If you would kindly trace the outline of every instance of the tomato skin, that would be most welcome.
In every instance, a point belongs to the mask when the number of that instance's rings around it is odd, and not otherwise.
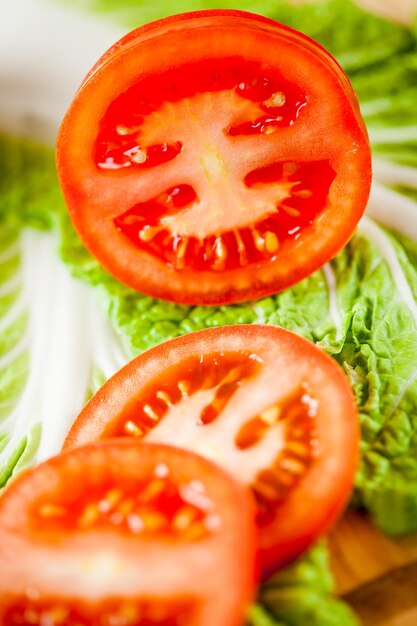
[[[202,356],[213,353],[226,354],[244,350],[245,354],[252,353],[263,360],[260,369],[243,378],[225,409],[224,420],[236,422],[235,431],[251,421],[254,416],[277,401],[281,407],[300,385],[305,385],[319,407],[315,422],[318,433],[318,452],[304,473],[285,496],[285,500],[274,509],[271,519],[260,525],[260,561],[264,579],[298,556],[331,527],[344,508],[351,492],[359,454],[359,422],[353,393],[343,372],[333,360],[310,342],[282,328],[266,325],[237,325],[203,330],[174,339],[149,350],[133,360],[108,381],[87,404],[75,422],[65,442],[67,448],[121,433],[115,425],[135,418],[142,403],[148,402],[145,391],[155,379],[155,390],[158,386],[172,393],[159,372],[174,372],[189,355]],[[206,454],[254,489],[255,484],[246,469],[252,462],[244,449],[241,457],[230,453],[230,427],[222,426],[222,412],[218,418],[218,434],[212,437],[209,425],[205,437],[189,436],[189,422],[201,423],[200,405],[193,405],[191,399],[188,408],[185,402],[178,404],[180,413],[171,413],[171,425],[161,417],[161,426],[147,431],[143,436],[144,440],[170,442]],[[266,459],[275,459],[272,444],[262,449]],[[179,377],[184,377],[184,371],[179,369]],[[212,453],[214,443],[218,449]]]
[[[171,447],[120,440],[97,443],[65,453],[19,475],[0,497],[0,621],[8,626],[26,623],[28,610],[32,616],[30,624],[38,624],[32,613],[45,610],[44,620],[60,626],[81,623],[86,626],[97,624],[108,626],[114,623],[115,616],[106,616],[106,611],[117,611],[119,606],[130,612],[126,625],[208,626],[214,623],[226,626],[240,626],[244,623],[246,608],[254,597],[256,536],[253,521],[253,505],[245,490],[217,467],[199,456]],[[99,494],[130,494],[128,498],[120,501],[120,511],[130,503],[132,493],[141,497],[144,480],[150,478],[150,487],[166,478],[170,495],[174,484],[181,489],[198,483],[197,499],[203,497],[210,503],[207,515],[215,515],[219,525],[197,537],[187,534],[187,527],[179,526],[179,536],[174,538],[158,529],[150,516],[150,528],[127,530],[118,519],[104,518],[106,499],[97,501],[102,521],[91,520],[90,502],[94,503]],[[166,620],[152,619],[152,611],[168,606]],[[77,617],[69,621],[61,612],[66,609]],[[160,513],[164,511],[157,494],[153,500]],[[177,609],[185,613],[179,622],[175,617]],[[131,616],[136,606],[143,618]],[[52,622],[49,611],[62,617]],[[144,512],[151,506],[147,499]]]
[[[222,304],[259,298],[281,290],[304,278],[336,254],[349,240],[365,208],[370,189],[371,169],[369,141],[356,98],[347,78],[337,63],[324,49],[307,37],[269,19],[239,11],[216,10],[177,15],[139,28],[120,40],[98,61],[81,86],[63,122],[57,145],[57,166],[62,188],[75,228],[86,246],[105,268],[119,280],[145,294],[186,304]],[[147,183],[137,191],[131,174],[112,170],[98,171],[93,155],[101,123],[110,104],[140,76],[154,75],[173,64],[169,51],[173,41],[177,42],[175,61],[176,65],[187,64],[190,55],[182,41],[194,37],[196,28],[203,34],[212,28],[229,55],[234,46],[240,51],[242,36],[250,32],[260,45],[251,45],[265,66],[272,64],[265,38],[269,32],[280,38],[274,57],[284,59],[292,54],[302,59],[318,86],[307,94],[307,109],[312,111],[310,120],[303,114],[294,126],[279,130],[283,161],[311,161],[318,154],[331,161],[337,177],[328,189],[328,202],[323,204],[321,212],[295,236],[277,231],[280,244],[277,254],[266,252],[267,246],[263,241],[261,255],[253,247],[252,237],[257,238],[257,222],[245,233],[244,244],[252,254],[250,264],[242,259],[240,267],[215,264],[216,247],[208,234],[181,235],[188,254],[197,254],[193,247],[201,240],[198,254],[209,254],[209,259],[201,270],[201,263],[174,266],[170,255],[161,258],[163,234],[156,251],[135,243],[135,234],[131,240],[108,217],[123,214],[133,206],[146,205],[162,173],[167,171],[174,161],[156,166],[153,184]],[[191,138],[186,136],[183,153],[176,157],[177,173],[167,188],[183,183],[195,163],[207,150],[205,144],[200,153],[187,156],[187,141]],[[242,185],[242,173],[232,159],[232,174],[211,186],[221,198],[235,196]],[[192,178],[201,191],[197,196],[211,196],[200,173]],[[258,156],[248,149],[248,168],[256,169]],[[223,220],[212,215],[213,233],[222,230]],[[242,240],[241,232],[237,243],[228,241],[230,258]],[[217,121],[210,118],[205,135],[214,136],[212,126]],[[207,56],[219,54],[207,44],[204,49]],[[324,136],[331,134],[332,143],[324,145]],[[142,168],[138,173],[145,179],[150,172]],[[238,227],[246,228],[247,217],[241,223],[238,217]],[[236,231],[232,229],[223,236],[230,239]],[[201,221],[197,213],[192,231]],[[327,94],[327,102],[320,103],[323,93]],[[174,258],[179,251],[172,242]],[[228,210],[229,202],[222,208],[225,215]],[[265,154],[261,165],[269,164]],[[251,207],[248,199],[247,214]],[[172,241],[179,239],[174,233]]]

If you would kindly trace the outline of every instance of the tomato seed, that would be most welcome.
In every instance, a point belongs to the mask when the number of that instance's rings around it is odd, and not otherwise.
[[[165,488],[165,482],[161,479],[156,478],[150,481],[147,485],[141,492],[139,495],[139,499],[141,503],[149,503],[153,500],[163,492]]]
[[[264,102],[265,106],[272,107],[281,107],[285,104],[286,100],[285,94],[282,92],[275,92],[269,99]]]
[[[246,247],[243,240],[239,230],[234,230],[233,233],[235,237],[237,248],[239,258],[239,262],[242,267],[246,265],[248,262]]]
[[[144,412],[151,420],[155,422],[159,421],[160,417],[155,411],[150,404],[146,404],[142,407]]]
[[[130,420],[124,424],[124,430],[127,435],[137,437],[141,437],[144,435],[144,431],[132,421]]]
[[[100,513],[106,513],[113,509],[115,505],[119,503],[123,496],[119,489],[112,489],[105,494],[105,497],[98,502],[97,507]]]
[[[279,501],[282,497],[279,490],[274,486],[260,480],[258,480],[253,484],[252,488],[255,495],[265,501],[273,503]]]
[[[179,381],[178,382],[178,387],[180,391],[183,396],[188,396],[191,389],[191,384],[189,380],[181,380]]]
[[[286,443],[286,450],[297,456],[301,458],[308,458],[311,454],[311,449],[309,445],[305,443],[298,441],[290,441]]]
[[[275,424],[279,419],[281,414],[281,409],[278,405],[276,406],[270,407],[270,408],[262,412],[259,417],[265,423],[271,426]]]
[[[78,526],[81,528],[86,528],[93,525],[98,521],[100,513],[98,508],[95,503],[91,503],[86,506],[81,514],[78,519]]]
[[[183,269],[185,266],[185,257],[188,244],[189,240],[187,236],[181,240],[177,246],[176,250],[175,267],[176,270]]]
[[[226,268],[227,253],[227,249],[221,237],[217,237],[215,241],[213,252],[215,257],[212,263],[212,268],[216,271],[222,271]]]
[[[145,151],[138,149],[139,150],[135,151],[131,157],[131,161],[137,164],[141,164],[145,163],[147,159],[147,155]]]
[[[207,528],[205,524],[199,522],[191,525],[187,528],[181,531],[181,535],[185,540],[190,541],[194,541],[202,538],[207,535]]]
[[[154,227],[149,226],[145,226],[139,233],[139,239],[145,242],[148,242],[155,238],[155,236],[163,230],[164,229],[160,226]]]
[[[294,191],[293,194],[295,196],[304,199],[308,199],[312,197],[313,193],[312,191],[307,189],[302,189],[304,190]]]
[[[190,527],[191,525],[196,519],[198,515],[198,511],[196,509],[186,505],[179,509],[173,518],[171,523],[174,529],[179,530],[184,530]]]
[[[135,133],[137,129],[131,128],[121,125],[117,125],[116,127],[116,131],[118,135],[123,136],[127,136],[131,135]]]
[[[289,215],[292,217],[299,217],[300,215],[300,211],[294,208],[287,205],[282,205],[283,210]]]
[[[288,490],[294,488],[299,479],[297,475],[287,469],[275,466],[275,468],[277,471],[277,476],[280,484]]]
[[[156,396],[157,398],[165,403],[167,407],[171,407],[173,404],[173,403],[168,393],[162,390],[158,390],[156,393]]]
[[[305,464],[295,458],[289,457],[285,457],[279,461],[279,468],[292,474],[300,475],[306,472],[306,468]]]
[[[276,125],[269,124],[269,125],[264,126],[261,128],[261,132],[266,135],[270,135],[276,133],[278,129]],[[281,121],[282,119],[281,117],[277,117],[276,120],[277,121]]]
[[[149,511],[145,510],[140,512],[140,517],[145,529],[152,532],[159,531],[167,527],[168,524],[165,516],[156,511]]]
[[[278,251],[279,247],[279,242],[277,236],[271,231],[267,231],[265,234],[265,247],[268,253],[272,254]]]
[[[132,215],[127,215],[120,218],[123,224],[123,225],[130,226],[139,223],[143,222],[143,218],[142,216],[134,215],[130,214]]]
[[[134,499],[132,498],[125,498],[120,504],[117,509],[118,513],[119,513],[125,518],[126,518],[131,514],[134,509],[136,504]]]
[[[61,517],[66,514],[66,509],[60,506],[53,503],[46,503],[41,506],[39,510],[39,514],[41,517],[48,518]]]

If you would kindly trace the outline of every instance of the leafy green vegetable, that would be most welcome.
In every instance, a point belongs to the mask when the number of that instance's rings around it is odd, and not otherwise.
[[[29,142],[21,141],[4,133],[0,133],[0,224],[14,230],[27,226],[44,229],[51,228],[56,219],[58,206],[64,211],[63,199],[56,178],[53,152],[50,148]]]
[[[416,426],[413,420],[417,405],[417,311],[415,286],[417,278],[417,269],[410,254],[413,244],[403,238],[399,239],[386,234],[372,223],[367,223],[364,237],[348,247],[334,262],[336,273],[344,276],[339,286],[340,300],[343,308],[350,313],[350,322],[343,349],[336,357],[346,370],[355,391],[361,413],[362,433],[362,463],[357,479],[357,497],[359,502],[368,509],[378,525],[388,533],[397,534],[416,529],[417,517],[417,493],[415,485],[410,479],[416,472],[415,454]]]
[[[333,589],[333,584],[329,569],[327,548],[323,542],[313,548],[307,555],[276,575],[261,588],[259,599],[259,603],[252,608],[250,625],[255,626],[295,626],[307,624],[311,626],[358,626],[358,621],[347,605],[331,596]]]
[[[6,462],[0,468],[0,487],[4,486],[11,477],[26,467],[33,465],[40,444],[42,432],[42,428],[39,422],[30,427],[28,433],[15,443],[12,449],[8,454]],[[0,453],[4,451],[10,444],[12,440],[12,435],[0,434]]]
[[[20,269],[16,230],[5,228],[0,232],[0,382],[0,460],[3,454],[5,462],[0,465],[0,487],[7,481],[15,466],[22,457],[26,447],[26,432],[18,442],[11,442],[11,432],[15,427],[14,420],[9,420],[16,406],[27,376],[28,365],[26,352],[27,344],[25,336],[27,324],[26,311],[20,296],[21,288],[20,281],[16,279],[16,272]]]

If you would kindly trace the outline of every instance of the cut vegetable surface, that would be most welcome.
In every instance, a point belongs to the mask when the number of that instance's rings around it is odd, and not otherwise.
[[[312,344],[288,331],[272,326],[242,325],[202,331],[185,336],[154,348],[131,362],[106,383],[81,413],[67,439],[67,446],[76,446],[99,438],[133,436],[140,440],[169,443],[194,450],[221,464],[252,489],[258,504],[258,524],[261,530],[261,561],[264,577],[295,557],[328,528],[345,504],[351,489],[358,458],[358,421],[352,393],[344,374],[333,361]]]
[[[87,247],[114,276],[143,293],[179,302],[209,304],[240,301],[273,293],[302,279],[335,255],[351,236],[368,200],[371,176],[369,144],[354,92],[340,67],[329,54],[307,37],[271,20],[243,12],[218,10],[179,15],[139,28],[122,39],[102,57],[81,86],[65,118],[58,141],[57,160],[61,184],[74,225]]]
[[[254,510],[247,493],[229,476],[209,462],[191,453],[166,446],[154,446],[128,441],[100,443],[62,455],[20,475],[0,498],[0,622],[5,625],[102,626],[242,626],[254,589],[255,528],[253,521]]]

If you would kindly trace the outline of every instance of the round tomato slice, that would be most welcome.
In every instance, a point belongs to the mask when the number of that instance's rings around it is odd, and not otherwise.
[[[65,446],[76,446],[98,438],[131,436],[140,440],[170,443],[193,450],[220,464],[253,490],[258,505],[257,521],[260,528],[261,563],[264,578],[297,556],[330,527],[345,505],[351,490],[358,459],[358,419],[353,395],[346,377],[334,361],[313,344],[286,330],[269,325],[238,325],[200,331],[161,344],[133,360],[106,383],[83,409],[68,436]]]
[[[256,541],[252,504],[246,491],[228,475],[205,459],[186,451],[167,446],[120,440],[98,443],[63,454],[19,476],[0,498],[0,623],[9,626],[205,626],[243,626],[248,603],[254,598],[254,558]]]
[[[57,164],[60,181],[73,223],[88,249],[117,279],[146,294],[188,304],[210,304],[242,301],[274,293],[304,278],[336,254],[349,239],[366,206],[371,182],[370,150],[366,131],[352,87],[337,62],[322,48],[304,35],[266,18],[238,11],[216,10],[177,15],[137,29],[118,42],[102,58],[85,79],[63,121],[57,145]]]

